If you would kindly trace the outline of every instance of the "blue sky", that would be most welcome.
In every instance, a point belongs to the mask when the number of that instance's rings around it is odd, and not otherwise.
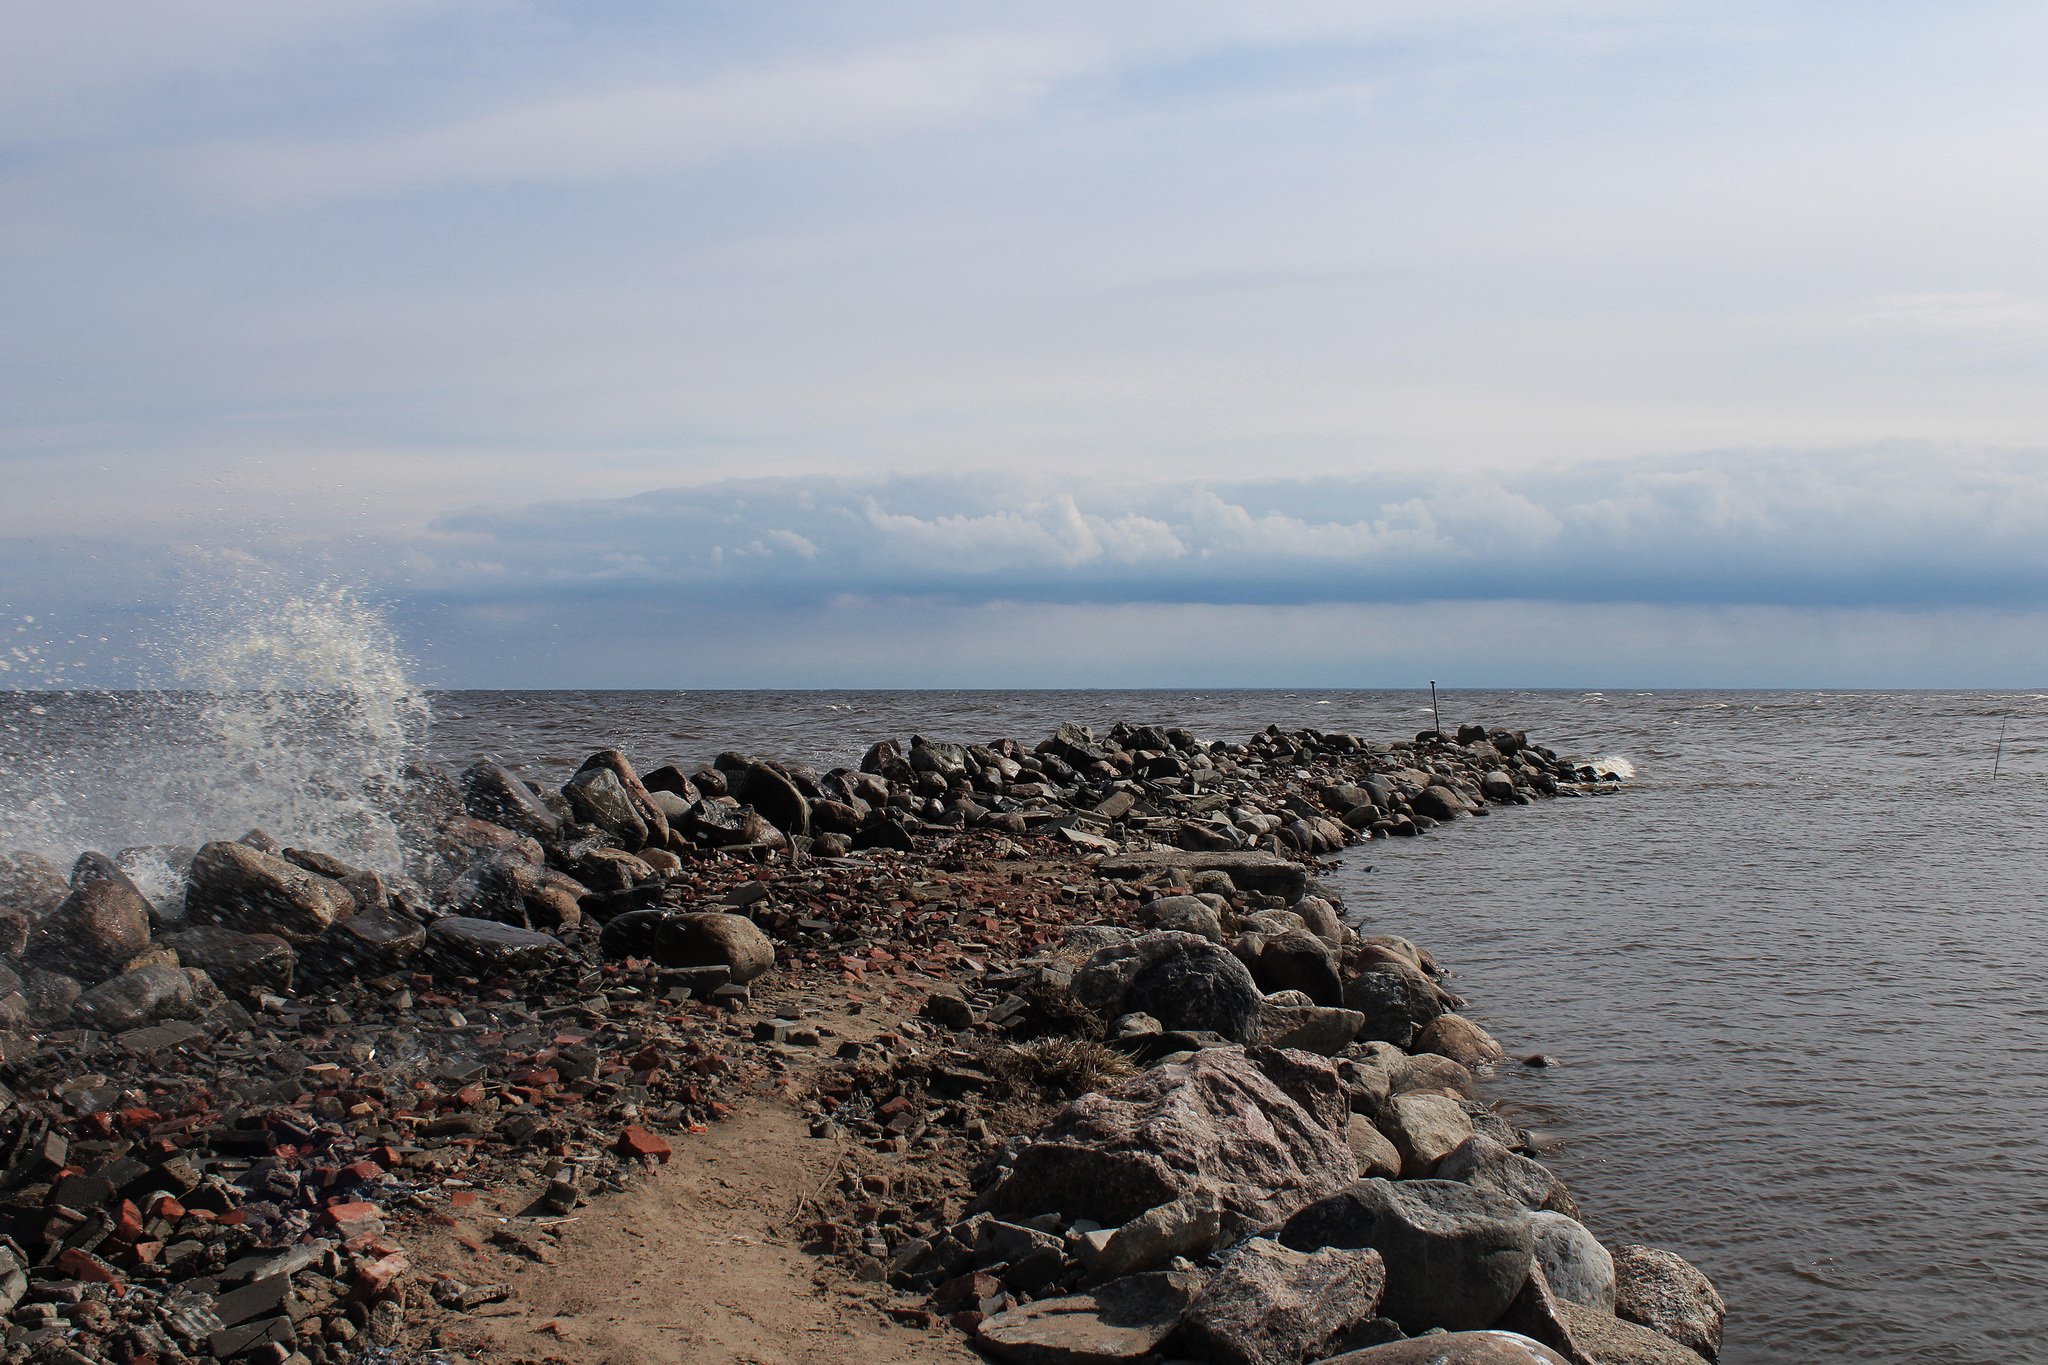
[[[0,61],[0,603],[86,645],[67,677],[118,684],[164,619],[234,585],[345,582],[384,604],[429,679],[453,685],[1403,685],[2026,685],[2047,672],[2048,224],[2048,11],[2016,4],[1481,3],[672,5],[406,0],[29,4],[15,7]]]

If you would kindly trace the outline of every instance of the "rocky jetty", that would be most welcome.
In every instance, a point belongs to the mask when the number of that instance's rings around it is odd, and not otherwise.
[[[1349,735],[1270,729],[1241,744],[1206,742],[1179,728],[1062,726],[1040,743],[877,742],[854,771],[727,753],[687,772],[602,749],[554,788],[483,760],[457,774],[420,764],[390,806],[412,852],[404,869],[368,870],[262,830],[189,848],[87,852],[67,873],[26,852],[0,862],[0,1300],[7,1362],[353,1361],[481,1351],[465,1332],[518,1306],[504,1266],[559,1263],[610,1193],[657,1174],[742,1103],[777,1102],[838,1154],[834,1180],[800,1200],[789,1233],[819,1259],[822,1282],[891,1318],[1011,1361],[1696,1361],[1718,1352],[1723,1307],[1704,1276],[1670,1251],[1600,1243],[1527,1137],[1482,1102],[1474,1076],[1506,1060],[1423,947],[1380,933],[1321,878],[1347,846],[1615,784],[1512,731],[1474,726],[1380,746]]]

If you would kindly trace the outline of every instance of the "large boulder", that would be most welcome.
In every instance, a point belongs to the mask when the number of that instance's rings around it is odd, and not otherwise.
[[[307,979],[324,984],[335,984],[408,970],[427,944],[426,926],[401,916],[386,914],[360,914],[331,927],[328,932],[305,947],[302,958]]]
[[[1271,995],[1261,1003],[1260,1023],[1255,1039],[1259,1044],[1312,1052],[1325,1056],[1335,1056],[1355,1039],[1362,1024],[1362,1016],[1356,1012],[1304,1003],[1305,997],[1297,995],[1290,998],[1282,995],[1280,1004]]]
[[[600,938],[600,949],[608,959],[648,958],[665,967],[725,966],[735,984],[753,980],[775,965],[774,944],[756,924],[745,916],[719,913],[679,913],[657,910],[629,912],[607,922]]]
[[[1373,1346],[1326,1359],[1321,1365],[1570,1365],[1565,1358],[1540,1343],[1516,1332],[1490,1330],[1441,1334]]]
[[[1353,1114],[1347,1123],[1346,1138],[1352,1150],[1362,1178],[1398,1178],[1403,1170],[1400,1150],[1363,1115]]]
[[[1148,929],[1188,933],[1216,942],[1223,939],[1222,919],[1213,905],[1194,895],[1161,896],[1140,909],[1140,917]]]
[[[1178,1325],[1203,1285],[1200,1275],[1177,1272],[1157,1272],[1126,1277],[1073,1296],[1043,1299],[986,1318],[977,1328],[976,1344],[989,1355],[1013,1365],[1112,1365],[1125,1361],[1137,1362],[1149,1356]]]
[[[1472,1120],[1460,1103],[1445,1096],[1426,1093],[1393,1094],[1375,1116],[1379,1128],[1400,1154],[1402,1177],[1418,1180],[1432,1175],[1441,1160],[1473,1134]]]
[[[84,993],[72,1005],[74,1017],[88,1026],[109,1032],[121,1032],[164,1019],[198,1017],[219,1000],[221,994],[204,972],[161,964],[153,964],[119,975]]]
[[[163,944],[177,952],[181,966],[202,970],[228,995],[245,999],[259,993],[287,994],[291,988],[297,955],[291,944],[280,936],[268,934],[247,934],[214,926],[194,926],[165,937]]]
[[[1469,814],[1472,807],[1461,794],[1450,788],[1439,785],[1430,785],[1409,799],[1412,808],[1418,813],[1440,821],[1447,821],[1461,818]]]
[[[642,848],[650,842],[648,824],[618,776],[607,766],[582,768],[561,790],[581,822],[599,827],[619,840],[630,850]]]
[[[1200,1050],[1183,1062],[1159,1065],[1104,1092],[1085,1094],[1062,1110],[1021,1154],[995,1201],[996,1213],[1026,1217],[1053,1211],[1112,1227],[1205,1186],[1215,1191],[1223,1206],[1256,1226],[1271,1225],[1305,1205],[1345,1188],[1356,1178],[1356,1167],[1344,1135],[1347,1106],[1331,1063],[1303,1053],[1264,1048],[1217,1047]]]
[[[26,957],[33,963],[87,980],[99,981],[116,972],[148,947],[150,939],[149,903],[120,868],[98,852],[81,855],[73,871],[71,892],[49,916],[35,925],[27,943]]]
[[[1324,1357],[1335,1342],[1374,1317],[1386,1281],[1380,1254],[1370,1249],[1326,1248],[1311,1252],[1297,1251],[1265,1238],[1251,1238],[1233,1248],[1190,1309],[1174,1343],[1179,1352],[1218,1365],[1295,1365]]]
[[[1381,960],[1345,983],[1342,1002],[1345,1008],[1356,1010],[1366,1017],[1360,1037],[1387,1041],[1404,1048],[1408,1047],[1416,1031],[1446,1011],[1447,1007],[1434,985],[1417,969],[1404,963]]]
[[[1128,942],[1099,949],[1075,974],[1070,987],[1077,1000],[1106,1021],[1131,1013],[1143,1013],[1158,1019],[1168,1031],[1210,1031],[1240,1043],[1253,1039],[1259,1026],[1261,994],[1248,969],[1231,952],[1195,934],[1165,931],[1148,933]]]
[[[1535,1258],[1529,1211],[1508,1199],[1471,1186],[1439,1180],[1390,1181],[1368,1178],[1298,1211],[1283,1226],[1278,1240],[1301,1251],[1330,1246],[1376,1249],[1386,1263],[1388,1280],[1381,1310],[1411,1334],[1435,1328],[1462,1332],[1492,1325],[1520,1292]]]
[[[1562,1179],[1540,1163],[1511,1150],[1492,1138],[1474,1133],[1441,1159],[1434,1170],[1434,1178],[1470,1184],[1514,1200],[1533,1210],[1550,1210],[1575,1216],[1576,1207]]]
[[[1659,1333],[1629,1321],[1559,1298],[1556,1303],[1557,1314],[1579,1354],[1599,1365],[1701,1365],[1703,1357]]]
[[[275,934],[297,945],[309,942],[355,912],[355,896],[340,883],[239,843],[216,841],[203,846],[193,860],[186,900],[189,921],[195,925],[214,924],[252,934]]]
[[[499,764],[484,759],[465,770],[460,778],[465,808],[471,816],[543,840],[553,839],[559,832],[562,820],[520,778]]]
[[[1616,1310],[1616,1273],[1612,1256],[1582,1224],[1561,1213],[1543,1210],[1530,1213],[1535,1256],[1552,1291],[1561,1299],[1610,1315]]]
[[[1651,1329],[1709,1360],[1718,1359],[1727,1307],[1707,1276],[1687,1261],[1667,1250],[1632,1244],[1618,1244],[1611,1249],[1616,1279],[1615,1313],[1619,1317]]]
[[[461,974],[489,975],[528,973],[570,960],[572,955],[561,941],[548,934],[481,919],[453,916],[434,921],[427,929],[427,950]]]

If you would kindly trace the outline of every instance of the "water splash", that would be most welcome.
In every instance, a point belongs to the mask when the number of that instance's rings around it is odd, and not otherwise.
[[[1624,780],[1632,779],[1637,773],[1633,764],[1625,758],[1617,755],[1611,755],[1594,761],[1591,765],[1597,773],[1610,774]]]
[[[405,769],[430,719],[426,697],[411,679],[412,665],[382,613],[334,585],[275,595],[261,582],[238,584],[182,608],[134,691],[0,693],[0,719],[8,741],[0,755],[0,849],[31,849],[63,865],[84,849],[193,845],[263,827],[280,839],[388,873],[402,871],[406,855],[393,809]],[[128,860],[147,880],[161,880],[148,856]]]

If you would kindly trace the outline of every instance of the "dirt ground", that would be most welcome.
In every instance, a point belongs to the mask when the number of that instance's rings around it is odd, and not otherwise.
[[[800,1250],[804,1208],[859,1159],[842,1140],[813,1139],[793,1100],[822,1061],[794,1067],[777,1093],[761,1096],[726,1122],[675,1140],[672,1160],[622,1193],[602,1194],[561,1228],[558,1265],[537,1264],[478,1237],[496,1212],[518,1212],[540,1188],[479,1197],[474,1220],[413,1249],[415,1269],[424,1282],[443,1272],[467,1284],[505,1283],[512,1296],[466,1315],[425,1308],[410,1312],[424,1328],[420,1345],[441,1347],[445,1360],[577,1365],[949,1365],[982,1360],[955,1331],[897,1324],[884,1311],[895,1298],[882,1285],[855,1282],[838,1263]],[[870,1036],[889,1026],[886,1012],[854,1017],[832,1011],[823,1018],[842,1037]]]

